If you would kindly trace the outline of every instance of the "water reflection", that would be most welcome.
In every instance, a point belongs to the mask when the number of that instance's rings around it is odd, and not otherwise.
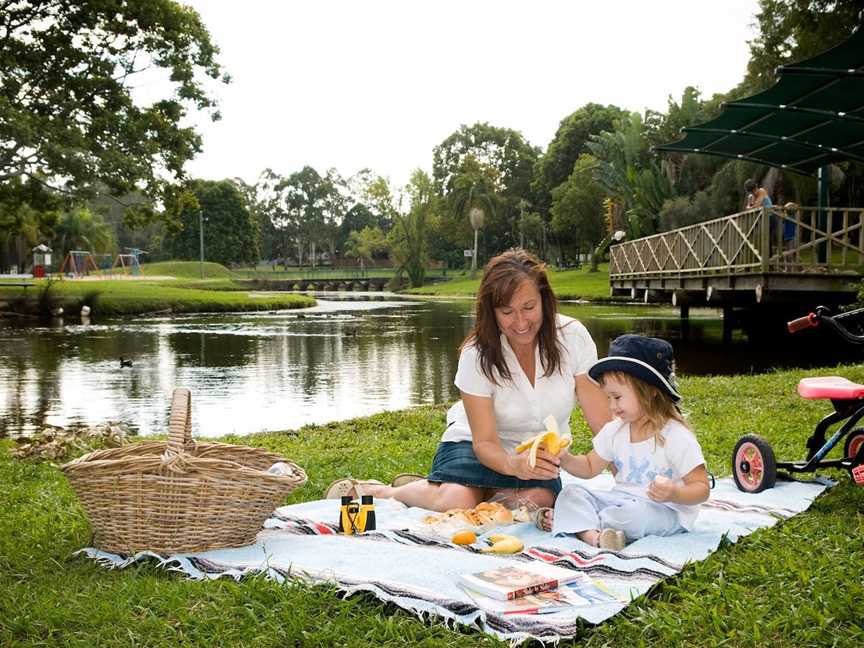
[[[176,385],[189,387],[193,393],[193,432],[203,436],[296,428],[305,424],[337,420],[420,404],[445,402],[458,397],[453,383],[459,346],[471,325],[471,302],[411,301],[377,293],[364,300],[362,296],[321,294],[318,307],[302,311],[186,316],[84,324],[69,319],[46,326],[27,327],[0,321],[0,436],[27,434],[43,424],[93,424],[108,420],[122,420],[143,434],[166,431],[170,393]],[[677,310],[650,307],[594,306],[563,303],[562,311],[585,322],[603,355],[612,339],[624,331],[663,336],[673,341],[681,374],[727,373],[830,361],[822,352],[810,358],[784,340],[773,349],[755,348],[740,339],[724,347],[718,311],[691,310],[690,339],[683,339]],[[133,359],[132,368],[120,368],[120,356]]]

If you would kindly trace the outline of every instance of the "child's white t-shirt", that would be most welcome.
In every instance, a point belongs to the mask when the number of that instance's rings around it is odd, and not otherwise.
[[[593,439],[594,450],[604,460],[616,465],[615,489],[648,499],[647,490],[650,483],[656,476],[662,475],[683,485],[683,477],[695,468],[705,463],[701,448],[694,434],[680,422],[670,419],[661,431],[665,442],[662,446],[652,437],[645,441],[634,443],[630,441],[630,424],[615,418],[603,427]],[[699,505],[685,505],[666,502],[662,503],[678,512],[679,521],[684,528],[691,532],[699,511]]]

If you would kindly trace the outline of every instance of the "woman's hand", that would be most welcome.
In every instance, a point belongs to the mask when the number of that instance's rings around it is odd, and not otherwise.
[[[558,478],[560,470],[560,459],[555,455],[553,455],[542,449],[539,449],[536,456],[537,460],[534,469],[529,464],[530,453],[526,452],[519,454],[508,455],[508,461],[510,468],[510,473],[520,479],[525,480],[548,480]]]

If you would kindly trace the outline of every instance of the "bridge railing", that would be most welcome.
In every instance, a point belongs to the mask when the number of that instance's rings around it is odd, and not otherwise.
[[[610,279],[625,279],[638,277],[689,276],[725,274],[786,272],[864,274],[864,209],[791,207],[757,208],[663,233],[618,244],[610,247]]]

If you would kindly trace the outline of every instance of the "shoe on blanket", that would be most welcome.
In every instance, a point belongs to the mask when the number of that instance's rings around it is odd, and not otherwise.
[[[600,531],[598,538],[598,546],[601,548],[611,550],[622,550],[626,545],[626,540],[624,532],[620,530],[609,528],[605,528]]]
[[[390,484],[391,487],[398,487],[412,482],[426,479],[426,476],[414,473],[401,473],[394,477]]]
[[[377,480],[358,480],[350,478],[344,478],[333,481],[327,488],[324,495],[324,499],[339,499],[345,496],[361,497],[365,494],[364,490],[364,486],[384,486],[383,483]]]

